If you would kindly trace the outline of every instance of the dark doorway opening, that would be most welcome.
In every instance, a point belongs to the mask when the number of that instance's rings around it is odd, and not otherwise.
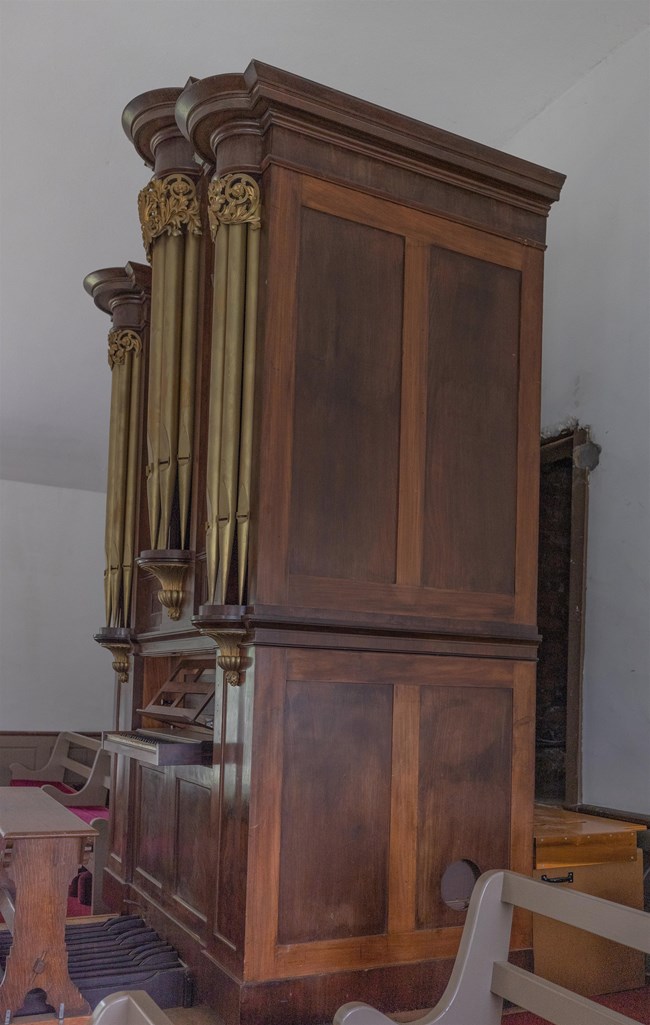
[[[537,685],[536,758],[536,800],[544,802],[578,804],[581,799],[581,724],[587,529],[589,472],[598,464],[599,447],[590,440],[589,428],[577,425],[542,440],[541,453],[538,620],[542,641],[539,653]]]

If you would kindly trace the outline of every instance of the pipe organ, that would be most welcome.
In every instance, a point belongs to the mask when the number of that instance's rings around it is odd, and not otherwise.
[[[449,893],[455,864],[474,872],[495,868],[531,869],[536,629],[536,567],[542,269],[547,212],[561,190],[563,176],[254,61],[243,74],[226,74],[140,95],[123,112],[125,132],[154,175],[137,200],[147,262],[89,274],[84,286],[111,320],[108,351],[112,378],[106,537],[106,623],[95,638],[112,652],[122,691],[122,725],[106,739],[114,758],[110,849],[103,896],[115,910],[138,905],[152,925],[178,948],[195,975],[198,997],[215,1007],[227,1025],[322,1023],[347,999],[366,999],[388,1011],[433,1005],[446,983],[464,919],[464,895]],[[525,958],[530,939],[523,919],[515,929],[513,958]]]

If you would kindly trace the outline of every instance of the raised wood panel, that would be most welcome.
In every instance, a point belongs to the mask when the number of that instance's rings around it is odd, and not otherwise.
[[[299,606],[441,616],[459,619],[514,621],[518,612],[530,620],[529,514],[534,518],[527,492],[535,486],[522,464],[530,457],[532,422],[518,428],[518,418],[537,397],[539,318],[532,296],[538,285],[536,252],[530,260],[524,246],[440,217],[275,168],[271,228],[282,233],[269,296],[264,347],[267,371],[261,405],[260,516],[253,600]],[[532,288],[522,284],[522,269],[532,274]],[[520,358],[520,339],[531,353]],[[279,444],[265,446],[272,435]]]
[[[392,201],[387,201],[355,190],[305,176],[302,180],[302,193],[304,201],[309,207],[334,214],[347,219],[404,235],[417,242],[437,245],[507,267],[520,268],[523,260],[523,248],[519,243],[447,218]]]
[[[176,876],[174,894],[202,918],[207,919],[208,889],[212,874],[210,870],[210,847],[208,843],[210,818],[210,786],[190,779],[176,778],[176,823],[174,867]]]
[[[513,594],[515,579],[516,476],[520,299],[520,274],[516,271],[444,249],[431,248],[428,386],[427,447],[425,476],[424,551],[422,579],[424,586],[455,591]]]
[[[252,740],[255,755],[250,764],[250,820],[253,827],[249,833],[248,870],[246,904],[246,950],[244,977],[248,980],[274,977],[279,901],[280,848],[280,828],[282,804],[284,703],[287,675],[287,649],[262,649],[256,651],[256,688]],[[257,684],[257,680],[264,680],[263,686]]]
[[[136,848],[135,873],[156,887],[162,889],[167,877],[171,860],[170,826],[169,817],[170,810],[164,770],[140,764],[138,768],[138,780],[136,806]]]
[[[261,332],[260,357],[255,364],[261,391],[257,424],[259,488],[259,519],[253,522],[249,576],[249,602],[285,602],[287,598],[287,566],[290,547],[289,524],[289,498],[291,494],[294,399],[295,349],[297,307],[296,284],[298,273],[301,206],[301,178],[274,166],[263,177],[264,193],[268,198],[268,237],[273,239],[272,251],[261,248],[261,280],[265,281],[266,309]]]
[[[505,863],[525,872],[529,859],[524,833],[530,825],[528,816],[534,668],[507,660],[305,649],[257,649],[259,679],[264,681],[257,694],[253,778],[258,800],[251,810],[250,886],[248,895],[246,979],[282,978],[425,958],[454,956],[464,917],[456,912],[453,924],[423,924],[418,919],[423,870],[422,828],[429,830],[432,814],[442,820],[443,840],[461,838],[459,855],[495,866]],[[358,864],[373,865],[364,845],[372,829],[358,826],[357,799],[369,804],[365,782],[376,763],[378,745],[372,721],[363,720],[367,746],[345,732],[346,703],[356,697],[353,705],[386,719],[388,791],[374,821],[389,807],[385,927],[373,933],[368,924],[375,898],[362,894],[371,911],[358,916],[352,933],[320,930],[334,886],[352,876]],[[472,826],[464,832],[445,816],[449,806],[460,820],[467,813]],[[516,947],[529,940],[529,923],[520,921],[515,928]],[[433,812],[422,796],[444,790]],[[376,701],[376,690],[392,695],[386,710]],[[430,873],[434,842],[427,831],[429,865],[424,870]],[[522,773],[512,764],[511,734]],[[448,843],[440,860],[457,855]],[[356,886],[363,891],[364,876],[358,877]],[[459,701],[464,710],[457,724]]]
[[[111,770],[111,790],[109,832],[109,846],[111,855],[119,864],[122,868],[120,875],[124,876],[124,864],[127,852],[126,841],[128,830],[128,802],[130,763],[129,759],[114,754],[112,759]]]
[[[238,689],[223,684],[221,724],[221,783],[218,795],[218,868],[215,897],[215,934],[241,954],[244,942],[246,888],[249,822],[251,735],[252,726],[251,703],[251,682],[254,678],[254,668],[249,668],[245,685]]]
[[[285,706],[278,943],[285,944],[386,932],[390,801],[392,714],[392,687],[368,684],[362,688],[333,682],[325,686],[307,681],[288,683]]]
[[[510,867],[512,693],[506,688],[459,688],[449,686],[422,688],[419,739],[420,751],[417,875],[417,924],[420,929],[462,924],[465,912],[452,910],[443,903],[440,892],[441,877],[449,864],[460,859],[472,861],[482,871]]]
[[[290,532],[291,542],[289,572],[300,575],[393,582],[396,574],[397,494],[401,376],[402,293],[404,266],[404,238],[303,207],[300,245]]]

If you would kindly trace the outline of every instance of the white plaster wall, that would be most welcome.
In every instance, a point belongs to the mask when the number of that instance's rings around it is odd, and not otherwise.
[[[649,36],[647,30],[623,45],[511,139],[508,150],[568,174],[560,203],[551,210],[546,278],[543,389],[543,423],[552,424],[572,415],[592,426],[594,439],[603,446],[600,467],[591,475],[584,691],[583,798],[585,802],[650,814],[650,141]]]
[[[110,655],[95,643],[92,636],[103,624],[103,531],[106,497],[100,493],[0,480],[0,731],[100,730],[112,726],[114,677]]]

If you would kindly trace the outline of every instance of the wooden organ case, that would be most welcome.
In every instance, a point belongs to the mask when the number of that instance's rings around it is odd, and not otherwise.
[[[106,556],[107,623],[96,638],[112,652],[122,694],[121,727],[106,744],[116,751],[110,851],[103,893],[115,909],[135,907],[178,948],[196,975],[199,999],[212,1003],[228,1025],[323,1022],[347,999],[367,999],[388,1011],[432,1005],[443,989],[459,939],[465,911],[441,897],[441,878],[451,862],[532,871],[539,405],[542,273],[546,218],[563,176],[254,61],[243,75],[222,75],[144,94],[127,105],[122,123],[153,175],[138,201],[149,268],[134,264],[89,275],[85,287],[111,318],[112,403]],[[215,671],[212,704],[200,693],[200,714],[175,714],[179,680]],[[188,727],[203,753],[192,761],[164,756]],[[531,947],[526,921],[515,929],[515,949]]]

